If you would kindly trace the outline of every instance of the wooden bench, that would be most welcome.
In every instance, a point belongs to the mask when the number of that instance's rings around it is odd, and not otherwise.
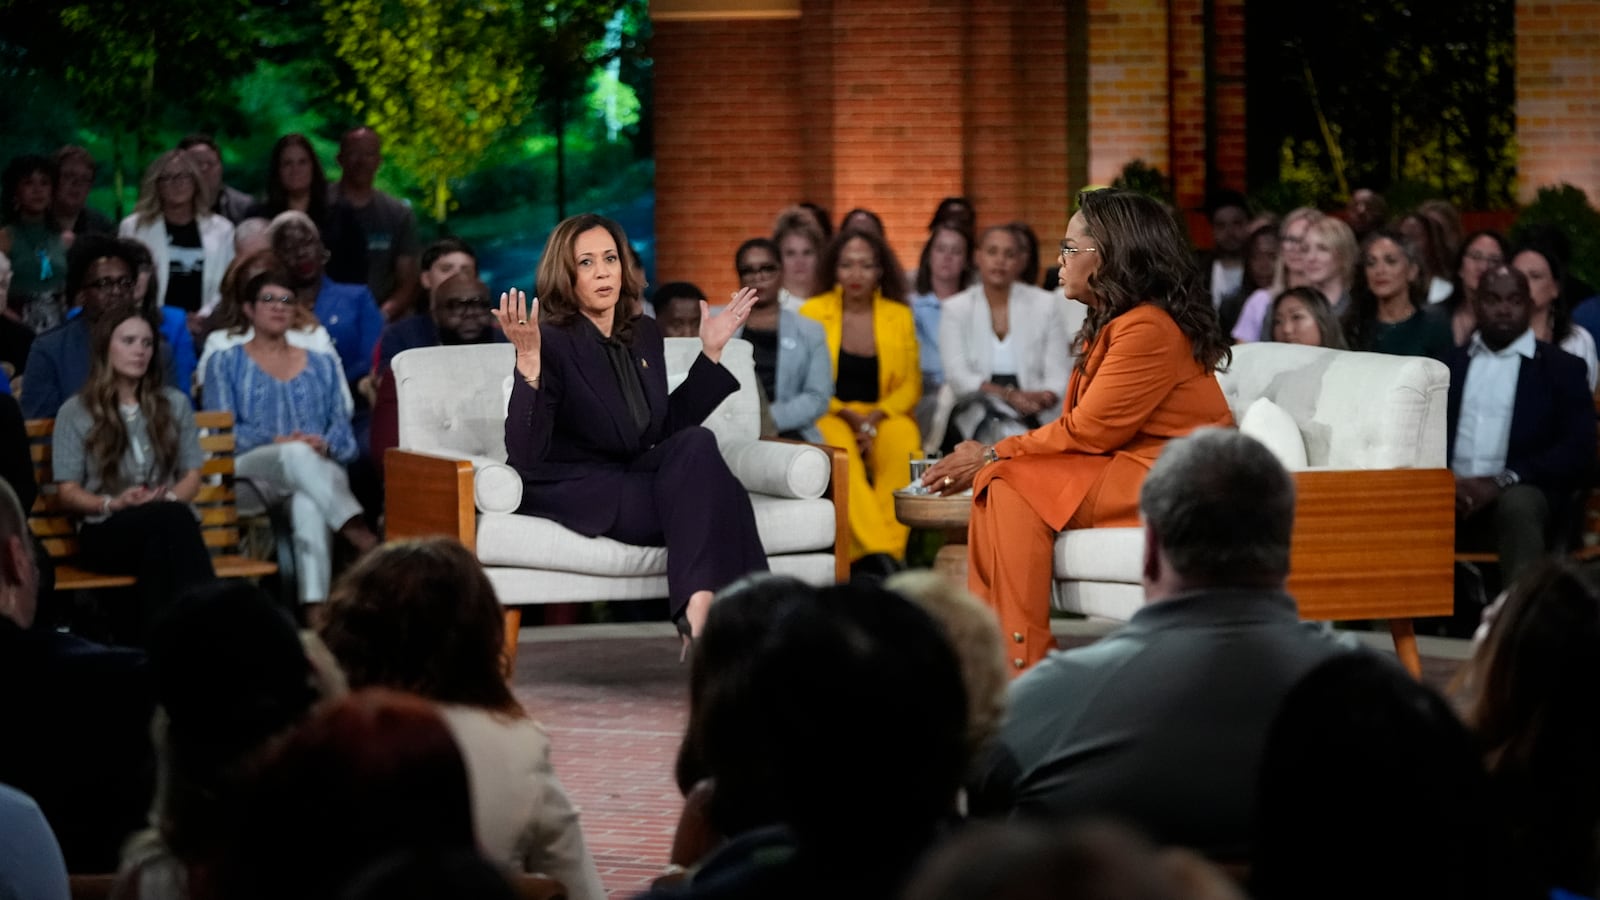
[[[200,517],[203,540],[212,554],[213,567],[218,578],[257,578],[272,575],[280,570],[276,563],[247,557],[239,551],[241,534],[234,483],[234,461],[235,439],[231,412],[203,411],[195,413],[202,453],[202,485],[193,503]],[[101,574],[74,565],[79,550],[74,518],[60,506],[51,464],[53,419],[39,419],[26,422],[39,494],[29,514],[29,524],[55,565],[55,586],[58,591],[129,587],[136,583],[134,576]]]

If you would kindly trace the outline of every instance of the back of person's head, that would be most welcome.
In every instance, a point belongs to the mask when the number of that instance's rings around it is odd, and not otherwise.
[[[1139,506],[1145,525],[1152,530],[1167,563],[1189,583],[1223,586],[1280,583],[1287,576],[1295,503],[1295,486],[1290,474],[1262,443],[1234,429],[1205,428],[1168,443],[1142,485]]]
[[[1256,852],[1251,864],[1253,895],[1260,900],[1346,900],[1350,898],[1492,898],[1499,878],[1491,859],[1499,853],[1483,770],[1471,736],[1442,698],[1389,660],[1365,651],[1338,655],[1307,674],[1285,697],[1270,729],[1263,752],[1258,794]],[[1418,815],[1426,809],[1427,827],[1419,827]]]
[[[815,588],[793,577],[769,574],[758,574],[738,580],[718,593],[709,611],[702,635],[695,643],[689,679],[689,723],[676,760],[675,777],[682,793],[687,795],[699,781],[711,775],[697,743],[702,735],[700,719],[706,713],[711,695],[725,682],[742,682],[754,660],[750,650],[770,629],[776,618],[798,602],[814,602]]]
[[[420,268],[425,271],[433,266],[441,257],[455,253],[465,254],[470,257],[476,262],[477,256],[471,245],[461,239],[453,237],[445,237],[434,242],[423,250],[420,260]]]
[[[1551,560],[1527,570],[1507,592],[1463,677],[1468,691],[1466,717],[1485,752],[1489,770],[1511,806],[1507,811],[1513,846],[1525,866],[1548,881],[1582,893],[1593,888],[1600,874],[1596,835],[1600,825],[1600,772],[1594,763],[1600,752],[1600,718],[1594,713],[1600,702],[1600,590],[1592,576],[1569,563]]]
[[[445,537],[389,542],[362,557],[334,584],[326,605],[322,637],[341,665],[354,688],[380,686],[408,691],[441,703],[459,704],[505,712],[522,713],[505,680],[503,608],[479,562],[458,542]]]
[[[1243,898],[1214,868],[1200,864],[1201,878],[1195,878],[1190,857],[1159,852],[1136,835],[1109,824],[1087,823],[1060,828],[1014,823],[1003,825],[972,825],[930,854],[903,895],[904,900],[1175,900]]]
[[[790,604],[745,648],[750,658],[743,678],[726,678],[711,686],[696,722],[699,744],[716,785],[708,815],[720,833],[732,835],[762,825],[784,823],[797,834],[802,852],[823,861],[822,867],[854,867],[859,885],[887,885],[904,877],[915,857],[928,846],[941,820],[950,813],[966,766],[966,702],[957,659],[938,624],[907,600],[878,586],[842,585],[819,589],[814,600]]]
[[[378,862],[356,876],[339,895],[339,900],[485,900],[516,900],[518,895],[504,871],[477,853],[463,851],[441,852],[425,851],[395,854]]]
[[[37,613],[37,573],[26,515],[16,494],[5,479],[0,479],[0,616],[9,619],[22,628],[30,628]]]
[[[651,304],[659,316],[665,314],[669,309],[673,301],[683,299],[698,303],[707,299],[703,291],[693,283],[680,281],[665,283],[655,290],[650,299]]]
[[[960,663],[967,696],[969,717],[968,736],[969,751],[975,754],[997,733],[1005,710],[1007,686],[1010,680],[998,620],[992,610],[942,574],[926,570],[897,573],[885,581],[885,587],[906,597],[932,616],[944,629]]]
[[[270,751],[253,774],[235,811],[215,879],[219,895],[235,900],[278,900],[285,897],[333,900],[354,877],[379,860],[401,853],[476,851],[466,765],[444,719],[429,701],[393,691],[368,688],[321,707]]]
[[[243,767],[268,741],[302,719],[323,693],[334,689],[313,670],[293,622],[256,587],[242,581],[218,581],[193,589],[179,598],[153,625],[147,650],[163,724],[159,730],[163,794],[158,800],[159,826],[170,848],[184,859],[203,855],[214,839],[220,804],[230,800]]]

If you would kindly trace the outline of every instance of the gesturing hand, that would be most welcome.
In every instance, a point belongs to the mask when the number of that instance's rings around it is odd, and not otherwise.
[[[706,301],[700,301],[701,321],[699,333],[703,352],[713,363],[720,363],[720,355],[727,342],[744,322],[759,295],[753,288],[745,287],[734,293],[728,305],[718,315],[712,316]]]
[[[527,301],[525,292],[514,289],[501,295],[498,309],[493,310],[496,321],[503,332],[515,348],[518,369],[525,378],[531,381],[538,380],[541,364],[541,336],[538,319],[538,300]]]

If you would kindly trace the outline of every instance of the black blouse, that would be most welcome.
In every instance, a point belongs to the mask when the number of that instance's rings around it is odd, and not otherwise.
[[[836,378],[836,398],[845,402],[859,402],[876,403],[879,398],[879,360],[877,356],[860,356],[846,352],[841,349],[839,353]]]

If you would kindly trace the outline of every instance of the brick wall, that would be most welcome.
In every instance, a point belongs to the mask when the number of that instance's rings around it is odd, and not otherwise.
[[[1517,137],[1519,148],[1519,200],[1531,200],[1538,187],[1566,182],[1582,188],[1593,203],[1600,204],[1600,76],[1600,3],[1593,0],[1516,0]]]

